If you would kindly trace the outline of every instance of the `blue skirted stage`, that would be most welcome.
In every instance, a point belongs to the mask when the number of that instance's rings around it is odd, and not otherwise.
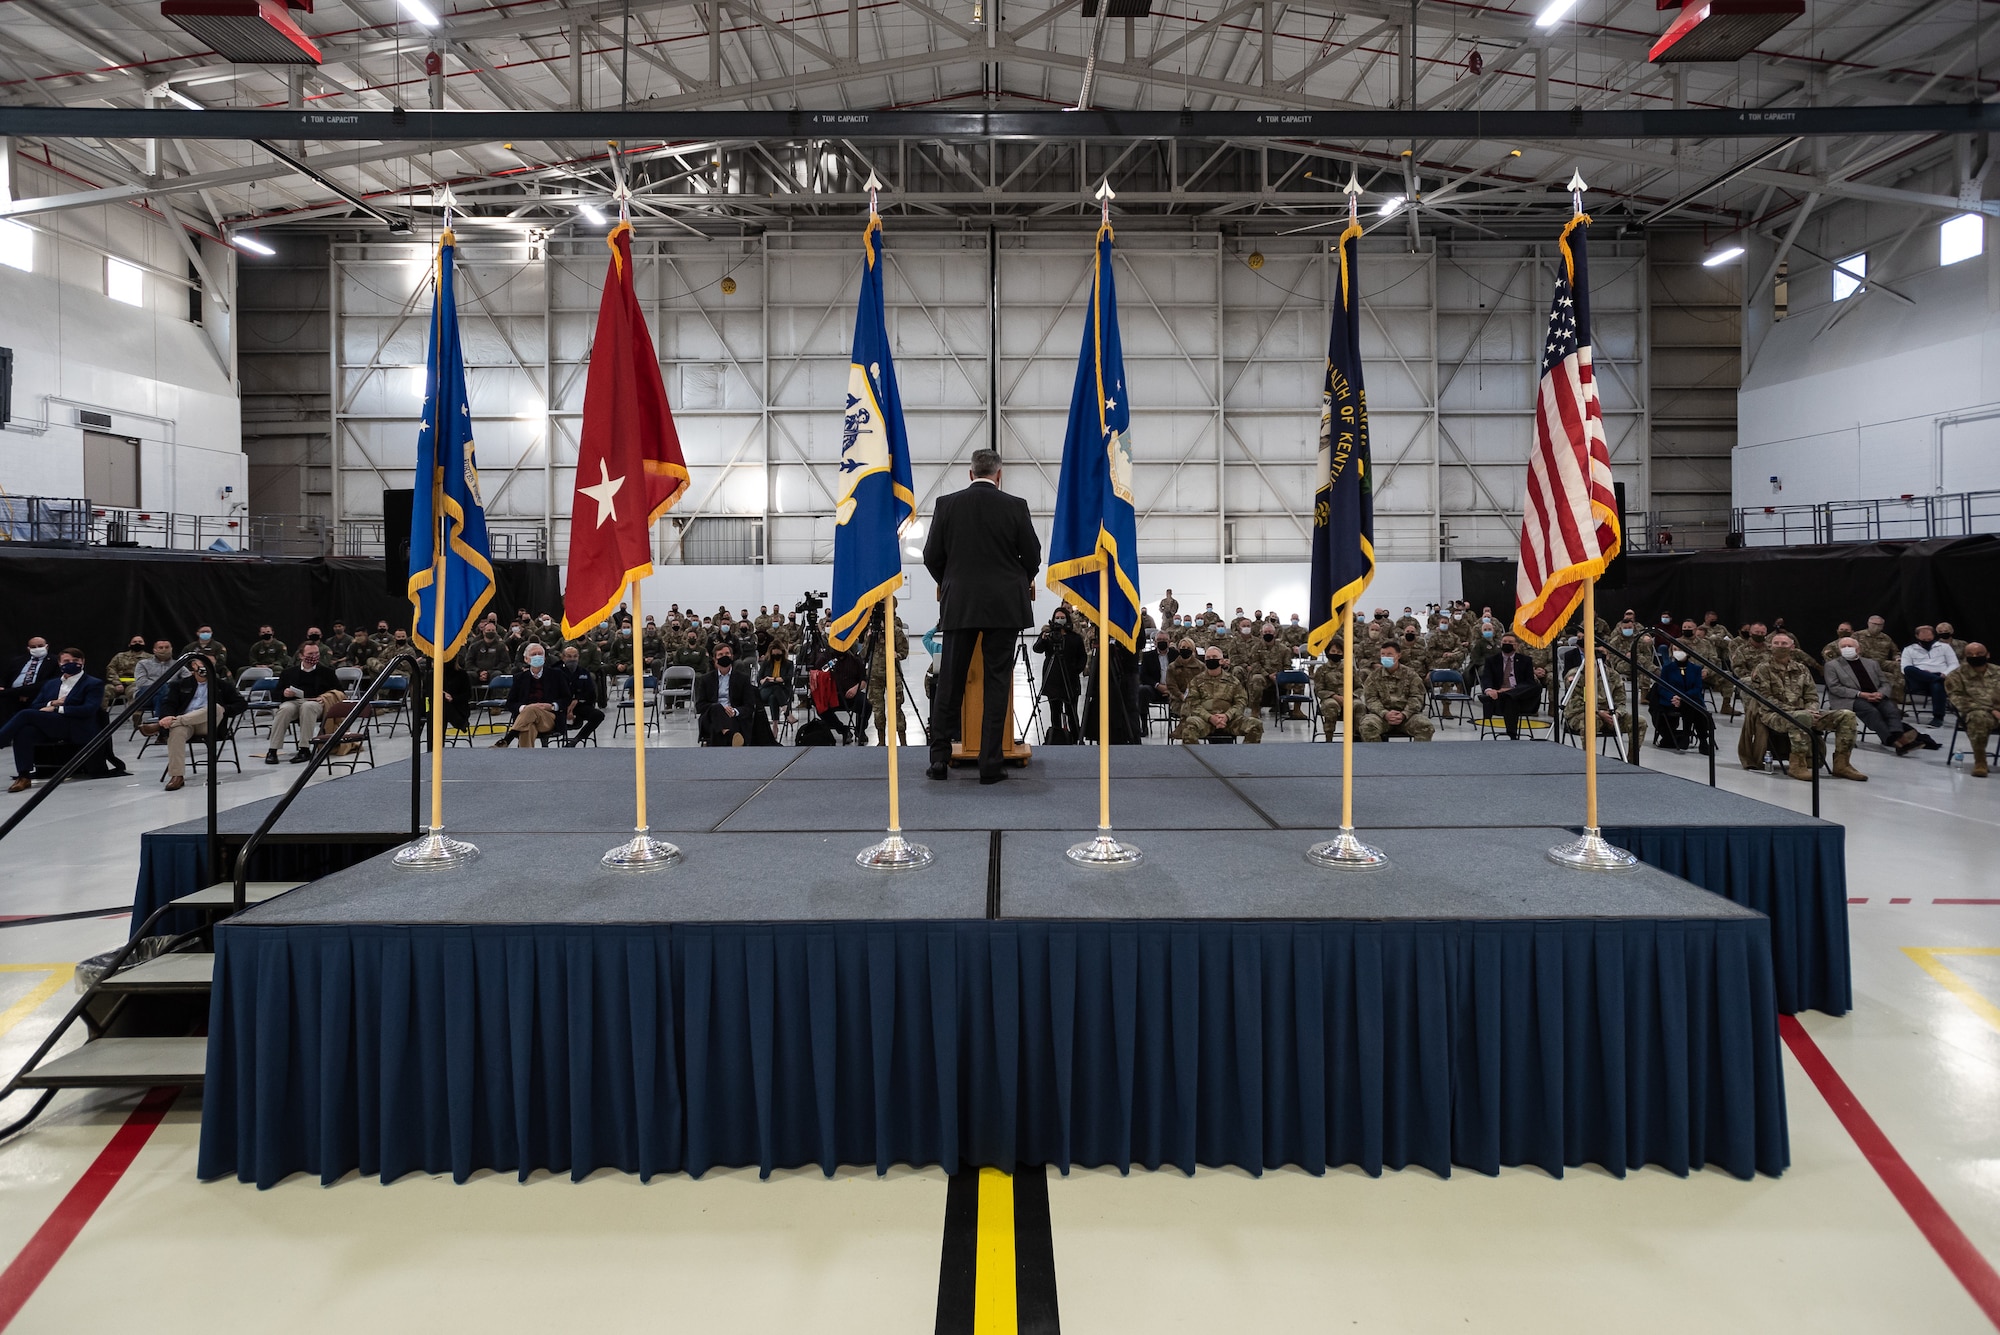
[[[940,859],[920,874],[865,873],[851,862],[882,799],[879,750],[656,752],[657,821],[682,828],[683,866],[638,877],[596,865],[629,818],[621,752],[453,756],[455,831],[481,844],[483,858],[463,870],[418,875],[369,859],[246,912],[219,927],[199,1171],[268,1185],[290,1175],[516,1172],[701,1172],[719,1166],[1053,1165],[1424,1168],[1718,1167],[1742,1177],[1783,1172],[1788,1158],[1771,919],[1651,866],[1617,877],[1564,871],[1544,858],[1581,789],[1563,747],[1523,745],[1368,747],[1356,818],[1395,863],[1383,873],[1325,872],[1302,858],[1326,823],[1290,823],[1316,800],[1334,748],[1121,748],[1114,812],[1148,856],[1138,869],[1086,872],[1060,856],[1094,818],[1094,752],[1050,751],[1000,789],[923,780],[917,754],[906,755],[906,824]],[[393,839],[407,791],[390,768],[310,790],[294,839]],[[1684,797],[1678,816],[1720,817],[1711,800],[1756,807],[1658,774],[1620,769],[1604,781],[1608,812]],[[1466,786],[1423,766],[1505,760],[1515,768]],[[356,821],[370,784],[383,790],[376,824]]]
[[[1851,1005],[1843,828],[1836,824],[1609,759],[1601,761],[1601,817],[1606,837],[1658,867],[1771,919],[1773,973],[1779,1010],[1845,1014]],[[1570,746],[1492,743],[1357,746],[1356,824],[1366,830],[1453,828],[1481,830],[1573,824],[1581,808],[1582,754]],[[1332,746],[1118,747],[1114,820],[1129,830],[1279,829],[1303,832],[1324,826],[1338,809],[1338,748]],[[873,750],[812,748],[693,753],[661,748],[649,766],[649,806],[656,831],[675,838],[712,831],[850,831],[880,819],[880,788],[829,797],[826,781],[879,779],[883,760]],[[481,750],[451,754],[448,809],[454,830],[475,838],[486,833],[622,832],[629,824],[629,758],[617,752]],[[307,881],[362,862],[408,838],[408,762],[399,762],[308,788],[257,854],[254,879]],[[1029,768],[998,789],[926,783],[919,751],[904,753],[905,823],[928,830],[1084,831],[1094,820],[1095,751],[1044,747]],[[133,918],[134,929],[152,909],[208,883],[200,820],[144,834]],[[224,849],[239,845],[276,801],[268,798],[221,814]]]

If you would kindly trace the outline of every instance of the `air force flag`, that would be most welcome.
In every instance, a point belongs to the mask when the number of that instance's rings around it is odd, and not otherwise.
[[[1108,602],[1109,635],[1128,650],[1136,650],[1141,616],[1132,471],[1130,424],[1112,267],[1113,233],[1108,221],[1099,226],[1093,278],[1065,442],[1049,551],[1047,585],[1094,623],[1100,623],[1098,571],[1109,567]]]
[[[884,320],[882,219],[872,213],[864,233],[864,268],[859,297],[847,395],[835,518],[834,569],[828,614],[827,638],[836,649],[850,648],[868,622],[871,607],[893,594],[903,581],[898,534],[915,509],[910,457],[900,398]]]

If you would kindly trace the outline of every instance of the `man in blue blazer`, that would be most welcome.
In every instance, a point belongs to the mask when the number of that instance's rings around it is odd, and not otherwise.
[[[65,648],[60,655],[58,675],[46,679],[30,705],[0,726],[0,744],[13,743],[15,778],[8,791],[13,794],[30,788],[35,768],[35,746],[47,742],[67,742],[78,746],[90,741],[101,727],[105,685],[102,679],[84,673],[84,655],[79,649]]]

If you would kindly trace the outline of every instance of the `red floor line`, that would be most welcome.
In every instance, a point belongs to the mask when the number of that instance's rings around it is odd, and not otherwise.
[[[179,1091],[173,1089],[154,1089],[147,1094],[80,1178],[0,1277],[0,1332],[5,1330],[36,1291],[128,1169],[172,1105]]]
[[[1885,1185],[1990,1322],[2000,1330],[2000,1274],[1976,1248],[1881,1130],[1799,1021],[1793,1016],[1780,1016],[1782,1038]]]
[[[1932,902],[1936,905],[2000,905],[2000,898],[1934,898]]]

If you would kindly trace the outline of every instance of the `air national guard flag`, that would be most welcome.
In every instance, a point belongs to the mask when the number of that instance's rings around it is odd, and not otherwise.
[[[899,532],[915,510],[910,456],[901,401],[884,318],[883,233],[880,216],[871,213],[863,235],[864,259],[847,392],[835,523],[834,567],[828,613],[827,639],[839,650],[851,647],[867,624],[871,607],[893,594],[903,581]]]
[[[1099,227],[1092,284],[1066,434],[1048,558],[1047,585],[1096,624],[1100,621],[1098,572],[1109,565],[1109,633],[1127,650],[1134,650],[1141,617],[1129,419],[1113,273],[1113,232],[1108,220]]]
[[[1332,317],[1320,418],[1307,647],[1312,656],[1322,654],[1338,632],[1340,609],[1358,599],[1374,572],[1372,480],[1359,333],[1358,251],[1362,228],[1351,221],[1339,239],[1340,275]]]
[[[434,306],[430,332],[423,420],[419,433],[407,590],[415,609],[411,639],[422,652],[448,659],[461,649],[470,629],[494,593],[455,301],[454,274],[455,236],[448,229],[443,233],[433,274]],[[435,646],[437,582],[443,583],[443,647]]]
[[[562,632],[567,639],[580,635],[616,610],[630,583],[653,572],[651,536],[657,519],[686,493],[689,477],[662,379],[658,359],[634,288],[630,223],[621,220],[606,239],[611,252],[589,364],[573,500]]]
[[[1554,639],[1583,595],[1583,581],[1601,575],[1618,550],[1621,539],[1608,448],[1594,376],[1589,319],[1586,241],[1589,216],[1578,212],[1559,237],[1563,263],[1558,266],[1547,339],[1543,355],[1520,544],[1514,629],[1523,641],[1540,648]]]

